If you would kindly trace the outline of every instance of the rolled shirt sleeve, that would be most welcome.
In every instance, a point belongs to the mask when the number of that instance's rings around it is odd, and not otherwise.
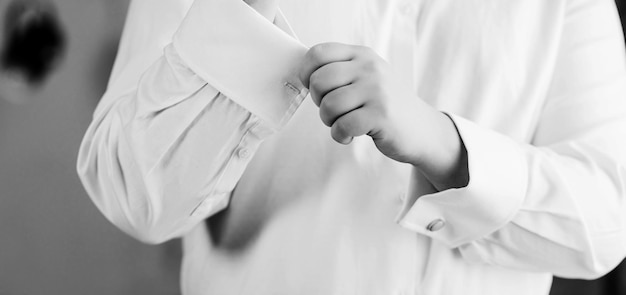
[[[182,4],[173,1],[157,2],[136,0],[132,3],[120,49],[108,89],[97,108],[80,148],[77,168],[81,179],[90,197],[106,217],[125,232],[147,243],[157,243],[180,236],[202,220],[227,206],[230,194],[263,139],[280,129],[290,118],[307,94],[294,72],[306,49],[290,36],[255,12],[242,1],[195,1],[187,12]],[[151,23],[153,32],[144,31]]]
[[[466,187],[422,194],[416,190],[399,217],[399,224],[459,250],[465,259],[471,262],[493,264],[521,270],[553,273],[560,277],[595,278],[609,271],[621,261],[626,254],[625,222],[626,216],[626,66],[623,36],[613,1],[574,0],[569,2],[552,84],[532,142],[528,144],[518,142],[457,116],[452,116],[467,150],[470,181]],[[414,183],[419,184],[420,173],[415,173]]]

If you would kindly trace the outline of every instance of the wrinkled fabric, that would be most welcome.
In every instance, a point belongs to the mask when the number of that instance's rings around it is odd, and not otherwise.
[[[78,172],[89,195],[101,212],[120,229],[147,244],[182,237],[184,253],[181,278],[183,294],[548,294],[552,274],[575,278],[595,278],[611,270],[625,256],[626,66],[622,33],[613,0],[495,1],[355,0],[283,1],[275,22],[268,21],[240,0],[134,1],[131,6],[110,82],[83,140],[78,159]],[[359,137],[347,147],[334,142],[296,73],[307,48],[323,41],[370,46],[390,63],[395,79],[412,86],[415,95],[452,117],[467,150],[470,181],[466,187],[437,192],[416,168],[385,158],[367,137]]]

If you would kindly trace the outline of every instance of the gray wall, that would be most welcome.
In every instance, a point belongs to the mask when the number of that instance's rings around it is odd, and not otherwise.
[[[177,241],[161,246],[146,246],[127,237],[108,222],[96,209],[86,195],[75,172],[76,155],[82,136],[90,121],[91,114],[103,90],[114,56],[128,1],[124,0],[54,0],[67,33],[68,49],[64,62],[52,78],[28,103],[20,105],[10,104],[0,99],[0,294],[48,295],[89,294],[97,295],[178,294],[179,247]],[[0,12],[2,16],[8,0],[0,0]]]

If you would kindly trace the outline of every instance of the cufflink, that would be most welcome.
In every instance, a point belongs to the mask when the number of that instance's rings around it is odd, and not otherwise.
[[[426,228],[428,231],[433,232],[438,231],[445,227],[446,223],[445,220],[441,219],[435,219],[428,224]]]
[[[283,84],[293,95],[297,95],[301,94],[301,90],[297,87],[292,84],[293,83],[286,82]]]

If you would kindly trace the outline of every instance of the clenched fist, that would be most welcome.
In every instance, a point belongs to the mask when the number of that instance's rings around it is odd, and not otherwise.
[[[448,116],[436,110],[411,93],[410,87],[393,80],[388,64],[372,50],[366,47],[334,43],[323,43],[310,48],[301,67],[299,77],[303,84],[309,88],[313,101],[319,108],[320,117],[323,123],[331,128],[331,135],[334,140],[343,144],[349,144],[354,136],[367,135],[371,137],[379,150],[388,157],[398,161],[412,164],[422,169],[437,188],[442,189],[447,188],[455,179],[464,160],[462,143],[454,125]]]

